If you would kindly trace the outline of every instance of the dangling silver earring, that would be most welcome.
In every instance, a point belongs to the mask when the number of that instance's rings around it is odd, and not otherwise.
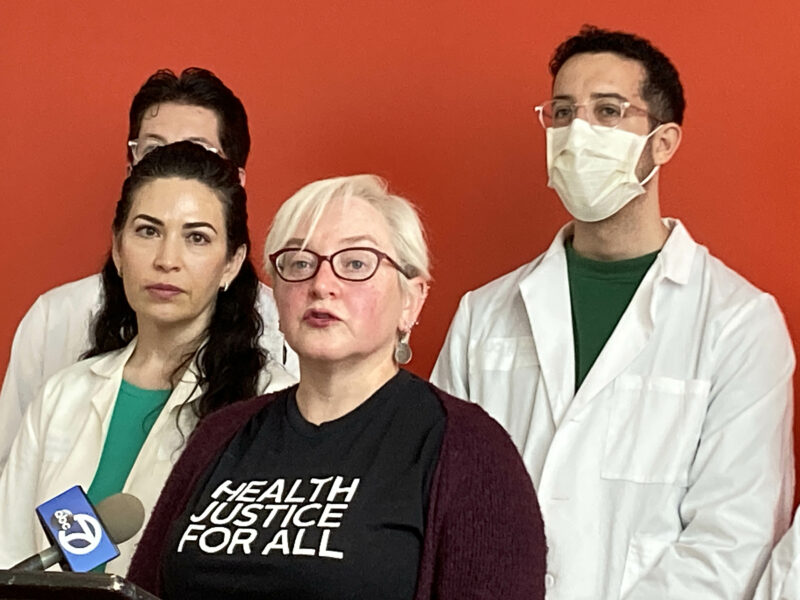
[[[395,347],[394,356],[395,361],[400,365],[404,365],[410,362],[413,354],[408,342],[410,335],[410,330],[402,333]]]
[[[224,292],[227,292],[230,284],[230,282],[226,282],[220,289]]]

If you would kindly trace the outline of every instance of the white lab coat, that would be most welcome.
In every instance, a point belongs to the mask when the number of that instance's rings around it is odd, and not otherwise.
[[[672,232],[579,390],[575,394],[573,334],[564,240],[571,235],[571,225],[561,230],[548,250],[530,264],[463,296],[431,378],[442,389],[480,404],[507,429],[521,453],[537,490],[548,538],[548,599],[750,599],[773,544],[788,527],[793,496],[792,389],[794,354],[782,314],[772,296],[762,293],[695,243],[679,221],[664,220]]]
[[[759,583],[755,595],[755,600],[800,600],[800,511],[795,517],[793,525],[773,550],[769,562]]]
[[[0,473],[4,465],[11,445],[18,431],[24,411],[37,395],[47,379],[60,370],[76,362],[89,347],[90,322],[102,303],[102,277],[97,274],[52,289],[39,297],[24,316],[15,333],[8,366],[0,395]],[[284,342],[283,336],[278,329],[278,317],[271,289],[262,283],[259,287],[257,306],[264,323],[264,332],[259,344],[276,360],[282,362],[289,372],[299,378],[299,369],[296,355]]]
[[[123,370],[135,347],[135,340],[125,348],[81,361],[59,372],[47,381],[39,397],[32,402],[25,414],[0,482],[0,568],[6,568],[49,546],[34,511],[36,506],[77,484],[88,490],[97,469],[122,378]],[[190,406],[178,411],[184,403],[194,401],[202,391],[197,387],[195,367],[191,366],[174,389],[144,442],[122,490],[138,497],[144,505],[146,518],[150,515],[166,479],[196,421]],[[277,362],[269,361],[259,381],[259,391],[277,391],[293,384],[296,380]],[[125,575],[142,530],[129,541],[119,545],[121,556],[108,563],[107,572]],[[180,411],[180,429],[175,423]]]

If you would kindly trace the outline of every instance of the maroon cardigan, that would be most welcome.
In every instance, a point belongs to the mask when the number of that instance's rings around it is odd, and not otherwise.
[[[533,486],[517,451],[506,432],[478,406],[455,398],[432,386],[446,412],[446,426],[439,457],[431,487],[424,540],[414,600],[469,600],[474,599],[533,600],[545,598],[546,546],[542,519]],[[244,424],[276,396],[267,395],[231,405],[205,419],[192,435],[164,487],[131,563],[127,578],[153,593],[162,593],[161,566],[168,531],[185,509],[201,477]]]

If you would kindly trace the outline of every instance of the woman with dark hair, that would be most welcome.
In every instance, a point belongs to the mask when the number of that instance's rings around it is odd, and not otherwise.
[[[545,597],[545,548],[543,525],[531,480],[507,433],[478,406],[453,398],[400,367],[411,359],[409,336],[426,298],[430,279],[428,250],[416,211],[406,200],[389,193],[380,178],[364,175],[323,180],[308,185],[284,203],[274,219],[265,248],[282,330],[300,359],[300,384],[289,389],[230,406],[207,419],[195,433],[167,481],[127,575],[131,580],[164,598],[293,599],[468,600],[472,599],[535,600]]]
[[[217,409],[267,390],[280,390],[294,380],[258,347],[262,324],[255,306],[259,281],[249,257],[250,242],[247,226],[246,196],[236,166],[193,142],[181,142],[153,150],[134,168],[124,184],[114,219],[112,252],[103,270],[104,301],[93,328],[92,345],[84,360],[52,376],[26,414],[0,482],[0,566],[6,567],[47,546],[33,508],[75,484],[82,485],[94,503],[122,490],[140,498],[148,515],[172,466],[197,422]],[[108,564],[110,571],[124,574],[138,536],[120,546],[121,556]]]

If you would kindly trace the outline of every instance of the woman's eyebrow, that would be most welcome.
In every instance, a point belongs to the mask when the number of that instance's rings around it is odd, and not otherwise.
[[[191,222],[183,224],[182,228],[185,229],[204,228],[208,228],[217,233],[216,227],[207,222]]]
[[[156,225],[163,226],[164,222],[157,218],[143,213],[135,216],[132,220],[141,219],[150,222]]]

